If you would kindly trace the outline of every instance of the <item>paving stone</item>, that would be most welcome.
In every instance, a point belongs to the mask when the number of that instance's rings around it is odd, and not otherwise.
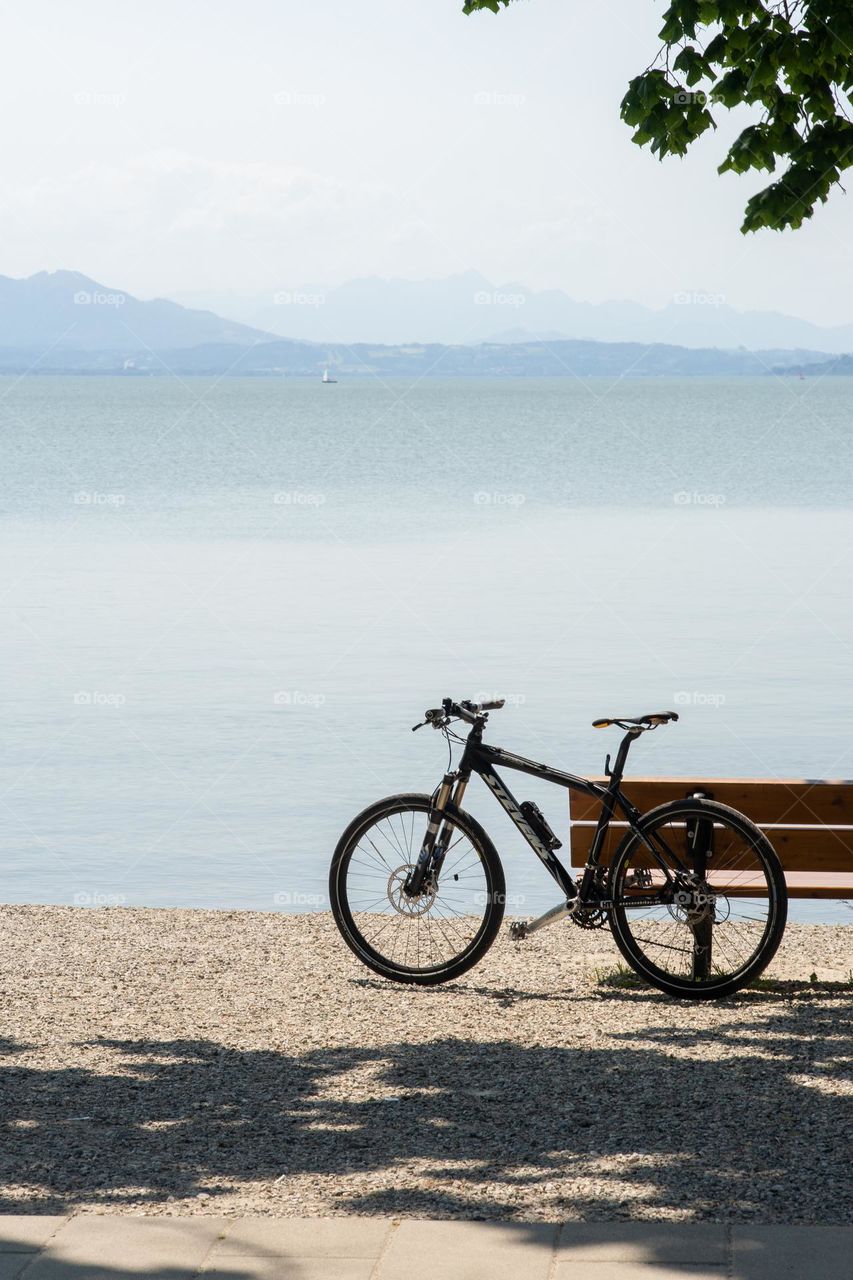
[[[552,1258],[557,1229],[555,1225],[540,1223],[509,1223],[406,1220],[394,1232],[380,1270],[381,1280],[454,1280],[546,1280]]]
[[[283,1257],[279,1255],[262,1256],[256,1255],[246,1256],[231,1255],[219,1257],[206,1265],[200,1275],[204,1277],[217,1277],[221,1280],[299,1280],[370,1280],[375,1263],[373,1258],[306,1257]]]
[[[44,1243],[61,1226],[68,1221],[68,1215],[30,1215],[7,1214],[0,1216],[0,1255],[7,1252],[38,1251]]]
[[[631,1222],[607,1223],[572,1223],[563,1225],[558,1250],[558,1260],[613,1261],[646,1264],[688,1263],[721,1266],[726,1263],[726,1233],[723,1224]]]
[[[593,1263],[579,1259],[558,1263],[552,1280],[726,1280],[726,1267],[703,1264],[674,1263],[661,1265],[653,1264],[639,1264],[627,1261],[606,1261]]]
[[[18,1280],[22,1272],[33,1260],[34,1256],[32,1252],[13,1253],[3,1252],[0,1256],[0,1280]]]
[[[727,1269],[724,1228],[709,1223],[566,1223],[556,1253],[557,1226],[543,1223],[407,1220],[397,1225],[389,1219],[342,1218],[308,1219],[182,1217],[80,1214],[73,1217],[0,1215],[0,1280],[128,1280],[135,1275],[179,1280],[205,1274],[223,1280],[367,1280],[436,1280],[602,1280],[815,1280],[851,1280],[853,1272],[853,1226],[735,1226],[732,1230],[733,1263]]]
[[[235,1255],[242,1258],[267,1256],[274,1257],[327,1258],[377,1259],[391,1228],[390,1219],[343,1217],[339,1218],[239,1218],[228,1222],[224,1239],[217,1242],[213,1255],[215,1259]]]
[[[154,1277],[160,1270],[173,1280],[195,1275],[217,1238],[228,1226],[225,1220],[211,1217],[179,1218],[108,1215],[77,1215],[60,1227],[45,1252],[29,1263],[25,1280],[67,1280],[75,1274],[71,1268],[78,1268],[82,1280],[113,1280],[116,1275],[124,1276],[138,1272]]]
[[[732,1280],[850,1280],[853,1275],[853,1227],[837,1226],[734,1226]]]

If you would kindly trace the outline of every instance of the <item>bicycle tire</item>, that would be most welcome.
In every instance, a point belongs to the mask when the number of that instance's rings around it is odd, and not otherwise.
[[[776,953],[784,931],[787,914],[787,892],[782,864],[765,834],[742,813],[711,800],[687,799],[664,804],[646,813],[637,823],[637,832],[647,835],[668,827],[687,836],[689,820],[710,823],[714,847],[709,854],[704,882],[714,903],[690,912],[687,908],[667,907],[669,922],[657,906],[648,906],[645,917],[641,916],[643,893],[640,887],[629,893],[628,879],[653,866],[641,835],[630,831],[617,848],[609,872],[610,927],[621,954],[641,978],[670,995],[698,999],[722,998],[739,990],[761,974]],[[703,972],[720,946],[719,935],[724,926],[732,968],[724,972],[718,960],[716,972]],[[739,952],[732,940],[735,926],[740,920],[746,926],[741,935],[752,949],[746,954]],[[698,941],[704,926],[708,956],[698,977],[695,958],[704,950]],[[754,904],[739,911],[732,920],[732,902]],[[665,970],[661,957],[684,970],[680,973]],[[730,843],[723,849],[719,832],[730,832]],[[679,924],[685,925],[692,939],[672,930]],[[767,892],[767,909],[754,905],[763,902],[762,888]],[[638,927],[647,935],[641,945]],[[653,902],[653,887],[647,896]]]
[[[475,965],[490,948],[502,923],[505,905],[505,879],[499,856],[487,833],[471,815],[448,804],[443,817],[466,839],[482,874],[482,917],[476,929],[469,927],[472,936],[460,946],[458,953],[438,958],[430,950],[431,963],[421,963],[421,935],[426,931],[452,941],[459,917],[442,916],[437,909],[434,920],[427,920],[441,893],[442,875],[453,875],[452,864],[439,875],[439,890],[428,906],[408,905],[398,891],[402,872],[417,855],[420,845],[413,839],[418,814],[426,818],[432,803],[430,795],[412,793],[392,796],[374,803],[353,819],[340,838],[332,859],[328,885],[333,916],[345,942],[364,965],[382,976],[404,984],[434,985],[455,979]],[[364,857],[366,835],[383,821],[401,815],[412,816],[410,848],[400,847],[400,855],[406,859],[401,867],[393,868],[388,861],[387,906],[380,899],[381,915],[391,922],[379,927],[387,934],[396,913],[401,934],[407,918],[416,922],[406,941],[403,960],[386,953],[391,949],[387,936],[382,948],[376,945],[378,937],[366,937],[365,911],[359,910],[352,870],[356,850]],[[368,853],[368,864],[377,863],[374,878],[379,890],[385,870],[380,870],[383,847],[374,845],[374,854]],[[412,932],[419,935],[414,964],[408,963]],[[398,829],[406,836],[405,818]]]

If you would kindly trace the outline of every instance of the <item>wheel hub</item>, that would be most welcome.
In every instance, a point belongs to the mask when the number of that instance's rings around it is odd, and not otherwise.
[[[675,892],[672,903],[667,906],[671,916],[681,923],[697,924],[709,917],[713,922],[716,917],[717,897],[706,884],[697,883],[685,886]]]

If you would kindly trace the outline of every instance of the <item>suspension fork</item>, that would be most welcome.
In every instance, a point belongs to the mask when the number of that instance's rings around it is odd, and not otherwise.
[[[450,822],[445,819],[435,847],[432,862],[432,870],[434,878],[437,884],[438,875],[449,847],[454,828]],[[455,809],[459,811],[470,777],[470,772],[463,772],[461,770],[456,773],[455,786],[452,791],[452,802]]]
[[[415,866],[404,882],[404,891],[407,896],[416,896],[421,892],[428,869],[437,874],[447,848],[452,830],[451,824],[442,817],[452,795],[455,803],[463,795],[469,776],[461,775],[458,771],[446,772],[432,799],[425,836]]]

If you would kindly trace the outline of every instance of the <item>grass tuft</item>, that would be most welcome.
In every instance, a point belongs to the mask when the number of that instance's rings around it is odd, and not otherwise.
[[[594,977],[597,985],[611,989],[630,990],[647,988],[647,985],[631,967],[621,962],[609,969],[594,971]]]

